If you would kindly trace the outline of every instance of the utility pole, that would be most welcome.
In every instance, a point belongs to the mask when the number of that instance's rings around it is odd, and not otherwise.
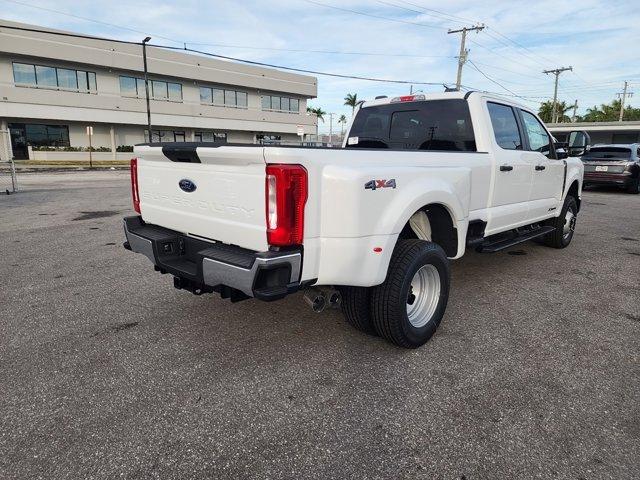
[[[145,83],[146,108],[147,110],[147,122],[149,139],[149,143],[153,142],[152,141],[152,128],[151,123],[150,100],[149,90],[148,73],[147,60],[146,49],[146,45],[151,39],[151,37],[147,37],[142,41],[143,53],[144,79]]]
[[[572,66],[567,67],[563,67],[555,69],[543,71],[544,74],[551,74],[551,73],[555,75],[555,82],[553,102],[552,109],[552,123],[557,123],[557,101],[558,79],[560,74],[565,71],[572,71]]]
[[[576,114],[578,106],[578,100],[576,99],[573,106],[573,113],[571,118],[571,122],[574,123],[576,120],[577,115]]]
[[[618,94],[616,95],[620,98],[621,102],[620,110],[619,115],[619,121],[623,121],[625,103],[626,97],[631,97],[633,94],[633,92],[628,92],[628,82],[626,81],[625,80],[624,85],[623,92],[616,93]]]
[[[332,132],[333,122],[333,116],[336,114],[332,113],[327,114],[329,115],[330,124],[329,129],[330,127],[329,134],[329,145],[332,146],[332,138],[333,130]]]
[[[482,24],[471,27],[465,27],[461,29],[452,30],[448,30],[448,34],[458,33],[462,33],[461,38],[460,50],[458,58],[458,67],[456,85],[456,90],[459,91],[461,87],[462,70],[468,56],[469,50],[467,50],[465,46],[466,40],[466,36],[468,31],[474,31],[479,32],[485,28],[485,24]]]

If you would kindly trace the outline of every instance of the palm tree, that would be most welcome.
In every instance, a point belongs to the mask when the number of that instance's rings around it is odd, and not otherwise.
[[[344,138],[344,128],[347,122],[346,116],[343,114],[339,117],[338,122],[340,125],[341,123],[341,138]]]
[[[327,113],[320,107],[314,107],[308,106],[307,108],[307,112],[316,115],[318,121],[322,121],[324,124],[324,117]],[[319,124],[318,122],[316,128],[317,130],[316,135],[318,135]]]
[[[582,117],[582,121],[591,122],[618,121],[619,117],[621,103],[619,99],[615,99],[609,104],[601,104],[599,107],[595,106],[588,108],[586,114]],[[640,120],[640,109],[627,105],[624,110],[623,120]]]
[[[352,94],[348,93],[344,99],[345,101],[344,105],[353,107],[352,108],[352,116],[354,115],[355,109],[358,103],[357,94],[357,93]]]
[[[553,101],[546,101],[541,103],[538,114],[542,120],[546,123],[551,123],[553,114]],[[563,101],[556,103],[556,112],[557,118],[559,123],[571,121],[570,117],[565,114],[574,107],[572,105],[568,105]]]

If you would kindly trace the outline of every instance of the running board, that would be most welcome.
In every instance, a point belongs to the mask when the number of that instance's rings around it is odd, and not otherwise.
[[[556,227],[548,226],[542,226],[542,227],[532,230],[507,238],[502,237],[502,238],[492,241],[484,241],[476,250],[481,253],[494,253],[524,242],[546,235],[554,231]]]

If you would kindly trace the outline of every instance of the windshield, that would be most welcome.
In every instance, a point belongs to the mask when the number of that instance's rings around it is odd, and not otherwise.
[[[476,151],[475,139],[467,103],[464,99],[450,99],[413,102],[404,102],[361,108],[357,114],[347,140],[346,148],[385,148],[397,150],[421,150]]]
[[[583,160],[600,160],[604,159],[617,160],[629,160],[631,157],[631,151],[629,148],[619,147],[593,147],[584,155],[582,157]]]

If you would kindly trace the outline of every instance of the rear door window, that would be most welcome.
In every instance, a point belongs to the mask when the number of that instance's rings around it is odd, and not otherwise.
[[[515,113],[512,107],[488,101],[487,105],[496,141],[501,148],[508,150],[522,150],[522,141]]]
[[[347,148],[386,148],[399,150],[476,151],[475,139],[467,102],[462,99],[452,99],[450,100],[434,100],[411,102],[393,103],[379,106],[365,107],[359,110],[349,135],[350,139],[347,142]]]

